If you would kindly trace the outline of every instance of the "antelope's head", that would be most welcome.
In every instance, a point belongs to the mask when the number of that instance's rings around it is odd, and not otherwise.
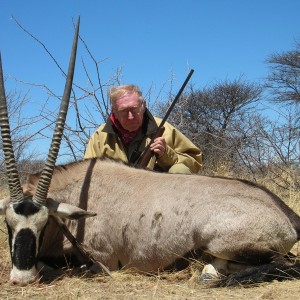
[[[0,213],[4,215],[8,230],[9,243],[12,263],[12,269],[10,275],[10,283],[25,285],[38,279],[37,261],[44,231],[50,214],[64,216],[76,213],[66,204],[61,204],[54,203],[47,199],[47,195],[60,146],[68,108],[74,73],[80,20],[78,19],[74,37],[69,67],[63,96],[48,156],[34,195],[30,196],[24,195],[20,182],[15,160],[11,139],[4,85],[1,57],[0,58],[0,119],[3,149],[4,153],[10,194],[9,198],[0,201]]]

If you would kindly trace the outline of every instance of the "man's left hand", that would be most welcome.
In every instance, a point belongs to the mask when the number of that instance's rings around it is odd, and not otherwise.
[[[166,151],[167,145],[164,137],[157,137],[154,141],[150,146],[150,149],[156,154],[158,158],[162,157],[165,153]]]

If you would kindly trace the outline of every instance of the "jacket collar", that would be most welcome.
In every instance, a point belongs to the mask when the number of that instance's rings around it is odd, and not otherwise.
[[[145,135],[150,136],[155,133],[158,127],[153,116],[147,108],[146,109],[144,115],[142,127],[142,130]],[[102,131],[108,133],[115,135],[117,135],[117,133],[114,128],[112,121],[108,118]]]

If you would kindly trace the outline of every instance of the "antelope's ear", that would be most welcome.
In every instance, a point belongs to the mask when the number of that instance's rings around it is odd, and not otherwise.
[[[49,211],[49,214],[54,216],[58,216],[63,218],[67,218],[72,220],[77,219],[91,217],[96,216],[96,213],[90,212],[88,212],[82,209],[72,205],[64,203],[61,203],[53,199],[49,198],[47,198],[46,203],[46,205]]]
[[[0,215],[4,215],[6,210],[6,208],[9,202],[10,202],[10,198],[8,197],[9,198],[1,199],[0,200]]]

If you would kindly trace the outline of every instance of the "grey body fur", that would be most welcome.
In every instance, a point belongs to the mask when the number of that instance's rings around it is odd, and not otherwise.
[[[68,221],[70,229],[80,242],[83,242],[92,255],[111,270],[116,270],[121,266],[125,268],[135,268],[142,271],[156,271],[167,267],[180,257],[193,250],[200,250],[215,257],[248,265],[257,265],[271,262],[287,254],[295,243],[299,240],[300,218],[277,197],[268,191],[255,185],[237,180],[207,177],[198,175],[180,175],[157,173],[131,168],[116,162],[94,159],[55,168],[48,196],[60,202],[66,202],[83,209],[97,213],[96,217],[75,221]],[[54,227],[48,225],[44,238],[41,255],[60,255],[62,248],[53,245],[57,242],[57,236],[53,233]],[[34,193],[38,175],[31,177],[25,189],[28,193]]]

